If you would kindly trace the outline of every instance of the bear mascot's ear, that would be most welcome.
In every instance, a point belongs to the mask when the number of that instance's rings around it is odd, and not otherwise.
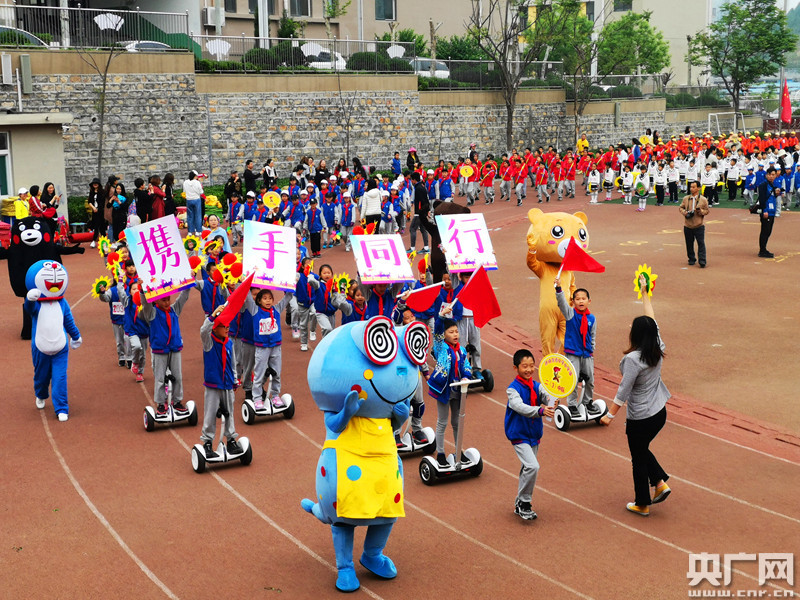
[[[537,208],[532,208],[528,213],[528,219],[531,224],[535,224],[538,219],[544,214],[543,211]]]
[[[588,224],[588,217],[585,213],[578,211],[580,212],[573,213],[576,217],[580,219],[584,224],[584,225]],[[531,209],[534,210],[536,209]]]

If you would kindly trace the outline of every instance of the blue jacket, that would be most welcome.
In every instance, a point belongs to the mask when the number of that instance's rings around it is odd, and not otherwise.
[[[239,336],[243,342],[254,346],[253,332],[254,334],[253,319],[251,313],[246,310],[240,313],[239,330],[238,328]]]
[[[213,322],[210,317],[201,329],[201,339],[203,339],[204,383],[205,387],[224,390],[233,390],[235,386],[233,352],[233,341],[229,336],[223,340],[216,337],[210,329]],[[210,340],[210,349],[205,349]]]
[[[437,330],[435,331],[433,352],[436,362],[428,380],[429,394],[439,402],[448,403],[451,396],[450,384],[465,378],[471,378],[472,373],[470,363],[464,347],[459,346],[457,351],[443,341],[443,332],[437,322]]]
[[[258,347],[273,347],[282,345],[281,314],[276,305],[267,310],[258,306],[257,312],[252,317],[252,337],[254,345]]]
[[[314,306],[317,313],[329,316],[333,316],[337,309],[332,302],[331,295],[328,291],[327,286],[324,281],[320,281],[320,285],[315,294],[314,299]]]
[[[228,211],[228,219],[230,224],[233,224],[239,222],[239,214],[242,209],[242,204],[237,201],[231,200]]]
[[[756,183],[756,187],[760,186],[765,180],[766,182],[766,171],[764,170],[757,170],[755,173]]]
[[[245,202],[243,209],[243,220],[257,220],[256,216],[258,207],[257,203],[254,201],[252,202]]]
[[[440,199],[450,198],[453,196],[452,189],[452,181],[448,176],[443,178],[439,179],[439,195]]]
[[[130,337],[137,336],[140,338],[148,338],[150,334],[150,325],[142,316],[138,308],[133,301],[130,301],[125,308],[124,323],[123,327],[126,335]]]
[[[457,296],[463,284],[459,284],[459,286],[449,291],[442,287],[439,293],[439,296],[434,304],[434,315],[438,315],[444,303],[451,303]],[[463,318],[463,305],[458,301],[453,307],[452,314],[447,317],[457,322]]]
[[[297,300],[298,304],[308,309],[313,303],[316,292],[315,286],[309,283],[309,277],[307,276],[301,271],[299,274],[299,278],[296,284],[295,296]],[[311,278],[315,278],[314,273],[310,274]]]
[[[507,404],[505,416],[505,434],[512,444],[526,443],[532,445],[538,445],[542,436],[543,430],[542,418],[536,417],[527,417],[516,412]],[[539,399],[539,383],[532,380],[532,389],[520,377],[516,377],[509,386],[509,389],[514,389],[520,396],[525,404],[532,406],[542,405]]]
[[[150,339],[152,352],[156,354],[164,354],[181,351],[183,346],[179,321],[179,315],[189,296],[190,288],[182,291],[178,297],[166,311],[142,299],[143,316],[150,322]]]
[[[298,223],[302,224],[305,219],[305,208],[298,201],[298,205],[291,204],[287,206],[283,213],[284,220],[289,222],[293,227]]]
[[[335,202],[325,202],[322,206],[322,212],[326,223],[328,227],[333,227],[336,223],[337,220],[336,215],[338,204]]]
[[[116,286],[112,286],[107,289],[106,294],[101,295],[101,299],[109,303],[110,317],[112,324],[117,325],[124,325],[124,305],[120,297]]]
[[[582,315],[575,312],[570,320],[566,320],[566,327],[564,347],[566,353],[582,357],[591,357],[593,345],[592,332],[594,328],[596,320],[595,316],[590,313],[587,317],[587,322],[588,328],[585,344],[580,329],[582,321]]]
[[[429,200],[434,200],[437,196],[437,180],[430,180],[430,181],[426,179],[423,183],[424,183],[428,196]]]
[[[748,174],[745,179],[744,184],[745,189],[753,191],[756,187],[756,177],[754,173],[752,174]]]
[[[353,300],[347,298],[347,302],[352,308],[352,312],[348,315],[343,312],[342,321],[342,325],[352,322],[361,321],[365,321],[369,319],[368,310],[368,306],[365,304],[363,311],[359,311]]]
[[[352,196],[355,198],[360,198],[364,194],[366,185],[366,181],[362,179],[360,180],[357,179],[353,181],[353,187]]]
[[[320,233],[323,229],[327,227],[327,222],[323,214],[323,210],[319,208],[309,208],[306,214],[305,226],[310,233]]]
[[[402,173],[402,169],[401,160],[398,158],[393,158],[391,163],[391,167],[392,173],[396,176],[400,175]]]
[[[381,297],[373,290],[368,299],[366,304],[367,310],[367,318],[371,318],[375,316],[383,315],[391,319],[396,302],[396,300],[392,292],[392,288],[391,285]]]
[[[203,312],[207,315],[211,314],[218,307],[225,303],[225,297],[222,293],[222,289],[224,288],[224,284],[217,284],[208,274],[204,269],[202,272],[203,277],[201,293],[201,303]]]
[[[341,210],[341,225],[344,227],[352,227],[354,224],[355,209],[355,205],[348,201],[344,201]]]

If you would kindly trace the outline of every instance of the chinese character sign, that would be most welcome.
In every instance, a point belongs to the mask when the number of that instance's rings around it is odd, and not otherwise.
[[[252,221],[244,221],[244,230],[243,272],[248,273],[254,272],[253,287],[287,291],[294,291],[296,286],[296,247],[295,230],[291,228]]]
[[[362,283],[366,285],[372,284],[404,282],[415,280],[406,254],[403,240],[399,234],[392,235],[360,235],[352,236],[353,246],[357,267]]]
[[[175,217],[167,216],[159,219],[126,229],[125,233],[130,253],[142,282],[143,290],[148,301],[174,294],[184,289],[195,285],[195,280],[182,242]]]
[[[449,272],[454,273],[474,271],[478,266],[483,265],[485,270],[494,270],[498,268],[496,259],[483,215],[479,213],[471,214],[447,215],[437,215],[436,219],[445,253]]]

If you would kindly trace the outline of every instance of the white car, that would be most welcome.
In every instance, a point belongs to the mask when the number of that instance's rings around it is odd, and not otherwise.
[[[346,70],[346,61],[340,53],[335,51],[332,53],[326,50],[323,50],[316,55],[311,55],[307,56],[308,62],[308,66],[315,69],[342,71]]]
[[[415,74],[419,76],[430,77],[431,75],[431,65],[434,61],[428,58],[416,58],[414,59],[409,59],[409,62],[412,66]],[[448,67],[443,61],[435,61],[434,68],[434,78],[447,79],[450,77],[450,72]]]
[[[131,52],[161,52],[173,49],[168,44],[155,41],[134,41],[126,44],[125,47],[126,51]]]

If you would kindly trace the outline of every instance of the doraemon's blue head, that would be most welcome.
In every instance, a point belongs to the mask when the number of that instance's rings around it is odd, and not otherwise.
[[[61,263],[53,260],[42,260],[35,263],[28,269],[25,279],[27,290],[35,289],[41,290],[42,298],[55,298],[64,296],[68,283],[68,276],[67,272]]]
[[[390,320],[382,315],[366,321],[350,323],[336,329],[325,337],[317,346],[310,360],[307,373],[309,386],[314,400],[321,410],[338,412],[343,406],[346,395],[353,389],[365,400],[357,415],[370,418],[387,418],[391,416],[394,404],[408,400],[413,396],[419,381],[419,367],[425,362],[430,345],[430,335],[426,326],[418,322],[406,326],[395,328]]]

